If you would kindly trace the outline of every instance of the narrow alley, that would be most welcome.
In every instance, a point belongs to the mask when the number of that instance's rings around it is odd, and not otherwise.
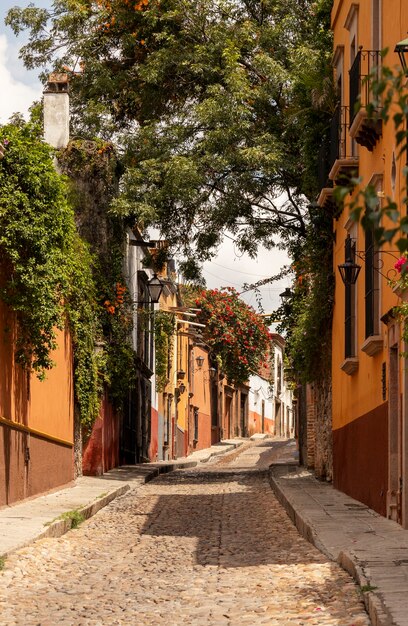
[[[237,451],[197,469],[182,470],[163,476],[117,499],[90,520],[58,539],[44,539],[11,555],[0,575],[0,624],[9,626],[109,625],[168,626],[269,625],[368,626],[369,622],[357,587],[349,575],[300,537],[270,489],[267,468],[275,459],[280,443],[266,440],[255,443],[247,443]]]

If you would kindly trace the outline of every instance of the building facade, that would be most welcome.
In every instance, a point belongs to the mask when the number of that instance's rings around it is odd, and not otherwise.
[[[408,4],[403,0],[335,0],[332,9],[332,27],[334,34],[333,66],[338,102],[327,136],[323,138],[320,156],[320,194],[317,202],[323,209],[334,211],[334,271],[336,276],[332,360],[333,478],[335,486],[378,512],[408,526],[408,485],[407,464],[408,420],[406,416],[405,388],[406,384],[405,361],[401,356],[402,349],[400,327],[392,310],[400,302],[389,284],[394,265],[399,256],[393,245],[376,246],[372,230],[351,219],[348,207],[369,184],[376,192],[375,206],[362,208],[362,215],[381,206],[384,198],[391,198],[401,210],[406,181],[403,171],[406,158],[400,158],[393,122],[385,123],[369,114],[373,100],[371,85],[383,63],[392,68],[398,64],[398,57],[394,52],[395,44],[405,38],[408,25]],[[341,211],[334,209],[333,190],[335,186],[349,184],[354,179],[353,191],[345,198],[345,208]],[[345,267],[361,266],[355,283],[345,274]],[[337,266],[343,266],[343,282]],[[388,53],[384,58],[380,51],[386,48]]]

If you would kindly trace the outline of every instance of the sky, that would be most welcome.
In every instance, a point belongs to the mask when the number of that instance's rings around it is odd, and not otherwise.
[[[5,123],[13,113],[19,112],[26,116],[28,109],[32,102],[41,98],[42,86],[38,78],[39,70],[27,71],[18,56],[19,49],[26,41],[25,35],[21,33],[17,39],[10,28],[5,26],[4,19],[9,9],[14,6],[25,6],[29,5],[29,0],[1,0],[0,15],[0,124]],[[284,251],[278,249],[268,250],[260,248],[256,259],[252,259],[245,255],[241,255],[231,240],[226,237],[219,250],[217,256],[203,265],[203,274],[209,288],[217,288],[229,286],[234,287],[240,292],[244,283],[254,283],[270,276],[278,274],[282,266],[289,263],[287,256]],[[285,287],[290,286],[291,279],[287,278],[280,281],[260,288],[260,293],[262,297],[262,306],[265,313],[270,313],[280,306],[279,294],[283,291]],[[252,291],[241,295],[245,301],[257,309],[255,294]],[[48,8],[51,4],[51,0],[32,0],[35,6]]]

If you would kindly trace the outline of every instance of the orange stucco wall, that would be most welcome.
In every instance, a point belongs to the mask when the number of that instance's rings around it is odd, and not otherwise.
[[[334,270],[336,278],[335,301],[333,328],[340,331],[333,333],[333,428],[338,429],[373,410],[384,402],[382,395],[381,374],[382,363],[387,360],[388,340],[386,326],[380,322],[379,332],[383,337],[383,349],[374,356],[368,356],[361,349],[365,339],[364,288],[364,263],[356,259],[363,266],[356,284],[356,307],[357,331],[356,354],[358,358],[358,371],[350,376],[339,368],[344,359],[344,327],[345,289],[338,272],[337,265],[344,262],[344,242],[347,234],[346,225],[350,228],[348,211],[346,207],[334,225],[336,236],[334,248]],[[363,147],[357,147],[359,163],[359,175],[362,179],[361,188],[369,183],[374,173],[382,176],[385,196],[393,197],[398,203],[401,195],[399,191],[404,184],[402,169],[405,164],[405,159],[397,160],[397,178],[394,192],[391,186],[391,172],[393,152],[397,155],[394,126],[392,122],[383,127],[382,137],[371,152]],[[401,15],[401,24],[408,24],[408,4],[403,0],[387,0],[386,8],[383,1],[383,25],[381,33],[382,47],[389,47],[389,52],[383,63],[394,67],[398,62],[398,57],[393,51],[396,43],[405,36],[405,29],[399,23]],[[337,0],[334,4],[332,15],[332,22],[334,29],[334,48],[344,47],[344,72],[343,89],[344,103],[348,102],[349,93],[348,72],[350,65],[350,34],[345,25],[351,6],[357,4],[350,1]],[[358,16],[357,45],[366,50],[372,49],[371,18],[371,1],[359,2]],[[380,291],[380,317],[398,303],[398,298],[389,287],[385,278],[381,278]],[[357,250],[364,250],[364,233],[360,226],[351,226],[351,236],[356,238]],[[382,254],[383,274],[393,267],[395,260],[392,256]],[[353,196],[355,197],[360,187],[357,187]]]
[[[262,416],[257,412],[250,410],[248,414],[248,431],[250,436],[257,433],[262,433],[269,434],[273,435],[275,426],[274,420],[264,417],[264,428],[262,431]]]
[[[14,363],[14,352],[15,330],[12,317],[5,305],[0,304],[0,417],[20,423],[51,436],[73,442],[73,389],[72,366],[72,347],[68,331],[57,331],[57,338],[58,348],[51,355],[55,365],[51,370],[47,371],[45,381],[40,381],[34,373],[30,376]]]
[[[30,375],[14,362],[14,348],[16,336],[14,317],[6,305],[0,302],[0,419],[0,504],[10,503],[69,482],[73,479],[73,421],[74,417],[72,365],[72,347],[68,331],[57,331],[58,348],[51,354],[56,366],[46,373],[46,381],[40,381],[35,374]],[[25,430],[17,430],[19,424]]]
[[[401,405],[404,360],[398,357],[401,351],[398,325],[389,315],[399,300],[386,279],[396,277],[390,274],[399,255],[394,244],[382,247],[374,264],[374,271],[379,283],[379,306],[375,314],[378,321],[375,341],[368,339],[368,344],[375,347],[371,356],[368,352],[365,325],[365,235],[361,226],[349,219],[348,205],[368,183],[374,184],[383,197],[391,199],[401,208],[405,181],[403,171],[407,157],[398,158],[399,150],[391,111],[390,122],[383,123],[380,135],[372,150],[351,141],[350,128],[346,128],[347,161],[351,155],[358,160],[358,175],[361,180],[355,188],[353,194],[345,199],[346,207],[333,223],[335,238],[334,248],[335,300],[332,341],[333,475],[334,485],[382,514],[397,515],[402,460],[391,449],[401,447],[400,435]],[[382,0],[378,43],[373,25],[372,10],[375,3],[370,0],[335,0],[332,12],[332,25],[334,32],[334,59],[336,80],[342,87],[342,106],[349,106],[349,74],[352,58],[352,40],[355,36],[355,52],[389,48],[382,64],[392,68],[399,65],[399,59],[394,50],[396,43],[405,38],[408,24],[408,3],[404,0]],[[348,233],[356,243],[356,250],[362,252],[355,260],[362,268],[355,287],[356,342],[354,358],[345,360],[345,287],[340,278],[337,266],[345,261],[345,240]],[[359,119],[357,114],[354,127],[364,116],[362,111]],[[342,81],[337,81],[341,72],[343,77]],[[391,512],[390,503],[395,507]]]

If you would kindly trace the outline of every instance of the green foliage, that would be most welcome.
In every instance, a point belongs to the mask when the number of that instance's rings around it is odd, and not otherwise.
[[[231,382],[240,383],[246,382],[252,373],[257,373],[267,357],[270,341],[268,329],[260,316],[240,298],[237,292],[232,288],[228,288],[223,291],[217,290],[205,290],[198,292],[195,298],[195,306],[201,310],[198,320],[206,325],[203,334],[204,340],[210,347],[213,357],[218,359],[221,369]]]
[[[333,90],[328,71],[331,48],[329,0],[267,0],[261,3],[230,0],[146,0],[134,3],[127,0],[76,0],[56,0],[52,11],[12,8],[6,20],[16,33],[28,28],[31,40],[21,51],[27,67],[43,66],[51,62],[71,67],[71,94],[76,132],[83,135],[119,138],[126,167],[121,196],[112,205],[117,215],[131,216],[141,226],[158,225],[167,241],[185,254],[190,275],[196,274],[196,261],[210,257],[225,231],[232,233],[239,247],[254,255],[259,243],[272,247],[277,237],[304,236],[309,216],[303,193],[312,197],[316,188],[311,175],[316,163],[316,143],[333,108]],[[286,203],[276,202],[283,192],[289,194]],[[117,130],[124,129],[123,137],[118,137]]]
[[[5,557],[1,557],[0,555],[0,572],[4,569],[5,565],[6,562]]]
[[[58,164],[70,178],[70,197],[75,209],[78,226],[82,235],[86,238],[93,253],[93,262],[89,264],[89,288],[96,316],[97,334],[97,350],[93,349],[92,362],[88,363],[89,371],[85,377],[84,382],[92,380],[95,398],[100,397],[104,383],[106,383],[109,396],[113,404],[118,410],[122,409],[124,399],[134,384],[135,355],[131,343],[131,333],[133,326],[133,306],[124,283],[123,272],[123,243],[125,239],[125,227],[122,219],[107,215],[107,208],[110,200],[117,192],[117,184],[119,168],[111,143],[100,140],[87,140],[73,139],[66,148],[58,153]],[[92,420],[82,424],[88,427],[92,424]],[[87,344],[82,342],[81,347],[85,348]]]
[[[334,277],[332,271],[332,216],[327,212],[322,211],[317,207],[306,237],[302,244],[293,248],[295,281],[291,302],[283,304],[276,314],[281,320],[278,330],[286,335],[286,355],[295,379],[302,383],[311,382],[321,379],[330,369],[332,311],[334,300]]]
[[[79,527],[81,523],[85,522],[85,518],[83,514],[78,510],[72,510],[61,514],[61,516],[57,519],[60,519],[66,521],[70,521],[71,525],[71,529],[75,529]]]
[[[175,322],[175,316],[166,312],[161,311],[153,312],[153,328],[155,343],[155,363],[156,387],[159,392],[164,390],[168,381],[168,377],[169,363],[171,358],[173,345],[172,339],[176,331]]]
[[[98,413],[104,381],[108,384],[110,396],[114,404],[119,407],[132,383],[134,356],[130,340],[132,325],[132,307],[122,282],[123,240],[123,224],[110,227],[109,251],[104,254],[95,249],[91,254],[89,245],[80,238],[76,228],[74,211],[67,201],[68,187],[54,167],[51,151],[42,141],[40,128],[34,123],[27,123],[4,125],[0,130],[0,141],[6,146],[6,153],[0,164],[0,258],[5,277],[1,285],[0,296],[15,313],[17,322],[16,361],[43,379],[47,370],[53,367],[52,352],[56,347],[56,330],[69,326],[74,350],[74,379],[75,399],[84,429],[88,433]],[[84,161],[80,147],[77,143],[59,157],[72,175],[76,168],[83,168],[107,189],[113,189],[114,177],[101,155],[112,149],[106,144],[96,143],[95,158]]]
[[[72,334],[75,364],[75,395],[83,424],[90,424],[98,413],[100,388],[98,374],[98,364],[94,348],[100,329],[98,321],[92,272],[93,258],[87,246],[78,236],[73,211],[67,202],[67,186],[55,170],[50,149],[43,143],[40,129],[35,123],[3,125],[0,130],[0,140],[6,147],[5,157],[0,161],[0,258],[4,275],[0,293],[1,297],[15,313],[17,322],[16,359],[25,368],[34,370],[41,379],[53,365],[52,352],[56,347],[56,329],[63,329],[68,322]]]
[[[66,292],[69,280],[69,271],[66,259],[70,252],[70,243],[65,235],[73,229],[73,214],[65,199],[65,189],[53,167],[49,149],[40,140],[39,129],[31,125],[8,125],[0,128],[0,141],[6,145],[6,154],[0,163],[0,258],[7,276],[1,287],[1,297],[16,312],[18,321],[18,336],[16,356],[19,363],[35,370],[41,376],[53,365],[50,353],[56,346],[55,328],[64,329],[64,317],[63,296]]]

